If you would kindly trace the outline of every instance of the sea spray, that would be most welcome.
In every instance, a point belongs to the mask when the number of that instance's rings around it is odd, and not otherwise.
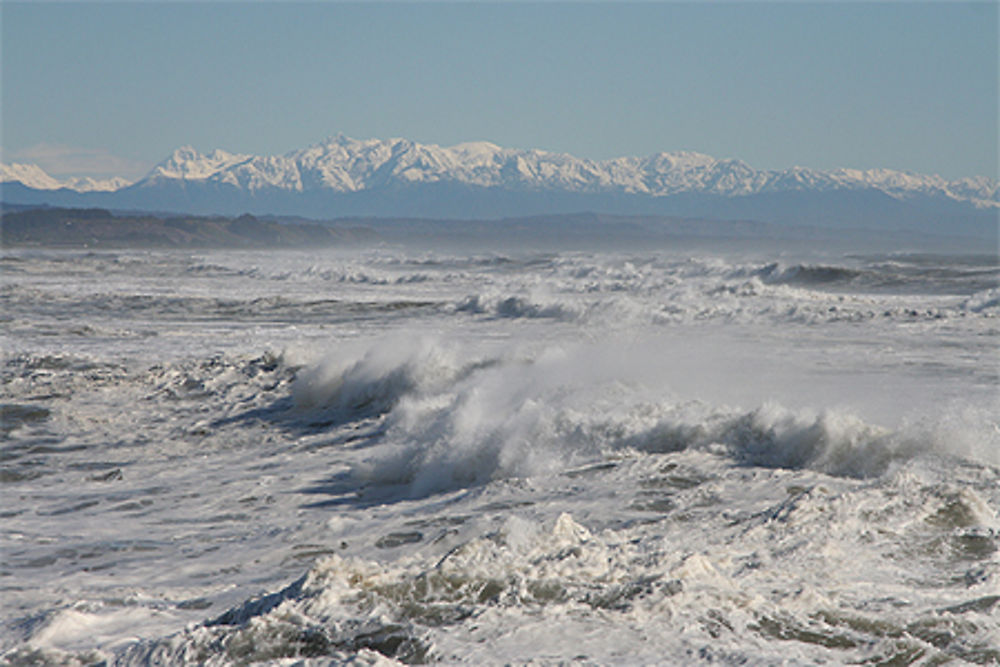
[[[955,437],[960,431],[945,421],[893,429],[872,425],[845,409],[788,409],[772,399],[753,409],[708,404],[698,399],[681,400],[667,386],[649,386],[649,365],[620,350],[610,353],[601,345],[544,348],[536,351],[510,350],[486,359],[451,343],[425,338],[415,342],[380,341],[352,361],[324,362],[302,373],[296,387],[297,407],[348,420],[383,414],[389,450],[355,467],[359,479],[378,484],[407,484],[416,495],[489,482],[493,479],[543,474],[624,451],[664,452],[700,449],[747,465],[812,469],[836,475],[867,477],[883,474],[893,463],[927,452],[975,455]],[[984,444],[982,428],[970,440]],[[988,443],[982,449],[987,458],[993,450]]]

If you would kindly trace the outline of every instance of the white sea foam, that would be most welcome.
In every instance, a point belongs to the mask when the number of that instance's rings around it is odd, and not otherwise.
[[[665,252],[462,255],[380,248],[326,253],[84,253],[5,251],[0,299],[5,318],[0,388],[5,582],[0,660],[12,663],[383,664],[424,659],[449,663],[526,662],[771,664],[996,662],[1000,532],[1000,407],[997,403],[995,260],[975,257],[673,254]]]
[[[664,452],[700,449],[746,464],[787,468],[808,468],[836,475],[867,477],[882,474],[893,462],[931,451],[969,456],[991,464],[999,441],[995,422],[986,421],[986,412],[966,409],[960,418],[948,414],[895,430],[872,425],[846,410],[791,410],[771,401],[749,410],[680,399],[662,381],[656,387],[653,368],[666,365],[645,356],[652,348],[642,347],[639,356],[600,345],[546,348],[532,356],[512,350],[493,358],[477,357],[453,344],[427,338],[416,341],[387,340],[373,345],[355,361],[325,362],[300,374],[295,391],[298,407],[344,420],[387,413],[388,438],[394,451],[358,466],[356,472],[363,479],[379,483],[409,484],[417,495],[505,478],[538,475],[623,450]]]
[[[961,308],[971,312],[985,314],[994,315],[1000,312],[1000,287],[980,291],[965,299],[961,304]]]
[[[981,497],[967,489],[954,495],[945,485],[915,490],[905,476],[878,487],[853,484],[841,488],[773,489],[780,478],[731,480],[714,491],[730,500],[743,492],[738,511],[716,510],[711,534],[692,533],[684,520],[662,524],[660,536],[638,527],[592,531],[564,512],[542,522],[507,515],[492,531],[457,540],[445,534],[438,548],[390,563],[334,556],[317,563],[308,574],[272,598],[252,602],[208,624],[152,646],[137,646],[124,656],[126,664],[139,664],[153,656],[184,656],[213,645],[230,659],[252,660],[296,652],[305,641],[329,651],[366,647],[406,660],[523,661],[541,653],[575,651],[574,656],[596,662],[612,662],[624,650],[640,663],[674,655],[716,656],[730,662],[758,661],[771,654],[765,641],[781,639],[784,659],[797,663],[836,659],[847,651],[870,658],[899,659],[920,650],[942,659],[950,654],[933,648],[930,637],[961,620],[966,623],[961,639],[950,640],[951,655],[994,657],[987,615],[998,601],[973,584],[964,602],[937,609],[925,599],[910,598],[901,610],[892,597],[859,608],[850,603],[857,590],[873,587],[892,596],[891,580],[909,567],[905,560],[891,558],[869,569],[855,567],[873,529],[905,535],[918,550],[933,545],[952,516],[967,530],[996,525]],[[792,586],[789,595],[767,594],[767,588]],[[615,628],[616,642],[599,636]],[[872,510],[883,514],[863,519]]]

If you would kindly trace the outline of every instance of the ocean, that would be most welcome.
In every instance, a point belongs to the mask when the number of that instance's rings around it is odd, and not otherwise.
[[[690,247],[565,251],[424,249],[382,246],[290,251],[66,251],[6,248],[0,257],[2,548],[0,662],[7,664],[367,665],[428,662],[486,664],[997,664],[1000,660],[1000,268],[994,248],[978,254]]]

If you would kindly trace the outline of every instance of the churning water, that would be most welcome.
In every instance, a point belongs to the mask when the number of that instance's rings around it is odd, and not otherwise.
[[[954,659],[986,665],[1000,661],[1000,403],[998,392],[1000,297],[997,257],[913,255],[777,255],[698,252],[452,253],[380,249],[345,252],[3,252],[2,259],[3,364],[0,397],[3,661],[10,664],[325,664],[454,663],[812,663],[935,664]]]

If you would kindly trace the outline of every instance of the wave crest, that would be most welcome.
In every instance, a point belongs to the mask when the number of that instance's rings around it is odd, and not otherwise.
[[[752,466],[812,470],[838,476],[861,478],[882,475],[895,463],[932,450],[948,452],[956,434],[942,422],[935,429],[919,424],[893,430],[874,425],[845,410],[793,410],[771,401],[751,410],[716,406],[697,400],[684,400],[627,379],[632,371],[586,348],[572,349],[551,348],[531,357],[512,355],[461,364],[458,350],[426,339],[412,344],[375,346],[353,363],[321,365],[302,375],[296,387],[296,405],[317,409],[338,421],[383,415],[385,448],[371,459],[355,466],[354,475],[374,484],[409,485],[412,494],[419,495],[483,484],[495,479],[544,475],[610,455],[700,450]],[[976,457],[974,451],[955,452]]]
[[[299,411],[344,421],[382,415],[393,409],[403,396],[410,394],[433,393],[442,391],[453,384],[463,370],[452,353],[426,338],[396,339],[368,348],[359,359],[352,358],[350,350],[345,350],[346,354],[331,356],[324,361],[302,371],[297,377],[292,389],[293,401]]]

